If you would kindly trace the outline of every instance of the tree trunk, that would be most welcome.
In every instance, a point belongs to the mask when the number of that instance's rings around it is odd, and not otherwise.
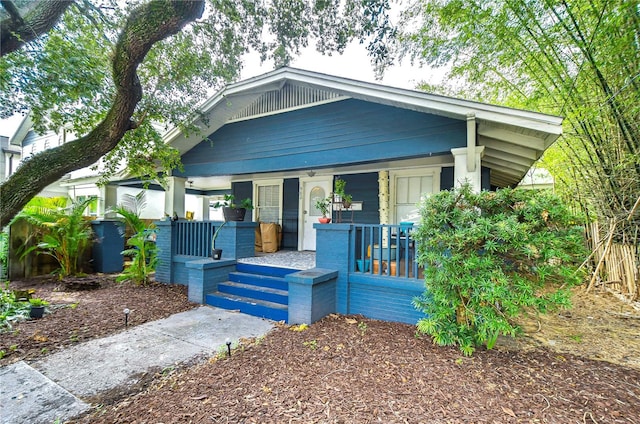
[[[128,130],[135,128],[137,124],[130,120],[142,95],[142,89],[136,72],[138,67],[154,43],[177,33],[187,24],[202,16],[204,9],[204,1],[162,1],[158,0],[142,5],[131,12],[115,47],[113,59],[113,75],[116,91],[113,103],[105,118],[89,134],[59,147],[42,152],[23,163],[20,167],[0,188],[0,227],[4,227],[22,208],[29,200],[50,184],[58,180],[67,173],[93,164],[114,148]]]

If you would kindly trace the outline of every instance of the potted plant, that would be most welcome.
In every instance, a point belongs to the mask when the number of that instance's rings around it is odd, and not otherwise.
[[[340,200],[338,200],[342,202],[344,208],[347,209],[351,207],[352,201],[352,195],[346,193],[345,191],[346,185],[346,181],[338,177],[337,177],[334,183],[334,196],[339,196]]]
[[[212,259],[216,260],[220,260],[222,256],[222,249],[217,249],[215,246],[215,242],[219,232],[226,223],[226,221],[216,228],[216,229],[212,237],[212,243],[211,241],[212,251]]]
[[[37,298],[29,298],[30,308],[30,318],[42,318],[44,314],[45,308],[49,303],[43,299]]]
[[[223,202],[216,202],[212,207],[217,208],[222,207],[225,221],[244,221],[246,210],[250,210],[254,208],[253,207],[252,200],[249,198],[244,199],[238,203],[236,203],[234,194],[225,194]]]
[[[331,220],[331,218],[327,216],[330,212],[330,208],[332,199],[330,196],[326,198],[320,199],[316,201],[315,206],[322,213],[322,217],[318,219],[320,223],[329,223]]]

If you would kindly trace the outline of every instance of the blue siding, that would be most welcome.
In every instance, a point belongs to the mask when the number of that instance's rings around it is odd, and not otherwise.
[[[353,211],[353,222],[371,224],[375,224],[379,223],[379,196],[378,191],[379,185],[377,172],[369,173],[338,176],[346,181],[345,193],[352,195],[353,201],[363,201],[363,206],[362,211]],[[346,212],[342,211],[342,222],[351,222],[351,212]],[[336,222],[337,211],[333,213],[333,221]]]
[[[466,125],[464,121],[351,99],[342,101],[226,125],[181,157],[186,170],[181,175],[228,175],[325,167],[382,160],[418,157],[426,155],[448,154],[451,148],[466,146]]]

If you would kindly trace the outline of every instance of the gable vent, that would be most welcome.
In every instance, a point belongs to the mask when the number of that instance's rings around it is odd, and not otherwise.
[[[263,94],[254,102],[231,118],[232,121],[270,114],[303,106],[343,98],[339,93],[331,92],[308,87],[293,86],[289,84],[285,84],[282,89],[268,92]]]

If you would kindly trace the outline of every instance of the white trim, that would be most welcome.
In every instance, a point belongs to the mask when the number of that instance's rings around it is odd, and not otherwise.
[[[322,182],[327,182],[330,188],[328,189],[331,191],[333,187],[334,174],[323,174],[319,175],[314,175],[313,177],[305,176],[299,176],[298,179],[299,188],[298,197],[299,195],[298,204],[298,245],[297,250],[304,250],[305,221],[305,188],[307,183]]]
[[[322,105],[333,103],[350,99],[350,97],[342,96],[335,98],[306,104],[293,107],[285,108],[263,113],[240,118],[232,119],[228,120],[227,123],[233,123],[266,117],[288,112],[305,109]]]

